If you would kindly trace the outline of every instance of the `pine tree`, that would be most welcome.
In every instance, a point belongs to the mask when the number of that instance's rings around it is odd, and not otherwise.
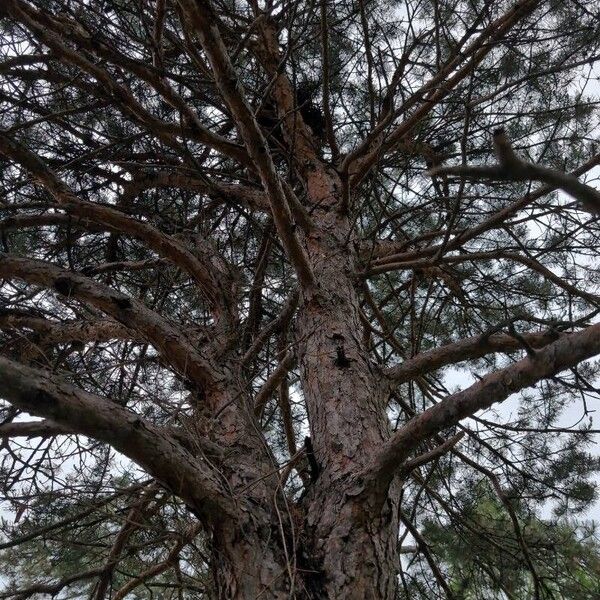
[[[598,251],[600,244],[597,127],[600,6],[589,0],[449,1],[287,0],[3,0],[0,4],[0,511],[0,597],[269,599],[598,598],[600,548],[590,515],[600,463],[593,446],[600,345]]]

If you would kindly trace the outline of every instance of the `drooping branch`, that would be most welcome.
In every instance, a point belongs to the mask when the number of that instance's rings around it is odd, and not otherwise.
[[[503,129],[499,129],[494,132],[493,142],[498,164],[489,166],[437,166],[429,171],[434,175],[454,175],[476,179],[482,179],[502,181],[538,181],[563,190],[581,203],[582,207],[587,211],[596,215],[600,215],[600,192],[589,186],[580,182],[575,176],[558,170],[534,164],[519,157],[515,152]]]

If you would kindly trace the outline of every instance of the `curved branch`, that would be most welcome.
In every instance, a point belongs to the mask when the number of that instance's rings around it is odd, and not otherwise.
[[[16,257],[0,253],[0,277],[9,278],[17,278],[32,284],[53,289],[60,294],[88,303],[108,314],[127,327],[137,332],[159,350],[165,361],[183,376],[188,378],[202,386],[212,383],[213,371],[208,361],[182,333],[174,328],[162,317],[148,308],[144,304],[93,280],[47,262]]]
[[[37,156],[0,130],[0,152],[23,167],[35,177],[53,197],[60,206],[78,217],[86,218],[118,231],[123,232],[142,241],[151,249],[161,256],[168,258],[176,265],[182,268],[195,279],[212,305],[219,309],[222,294],[220,278],[216,276],[213,264],[205,265],[179,241],[163,233],[148,223],[136,220],[109,206],[97,204],[79,199],[71,189]]]
[[[194,513],[209,518],[221,517],[234,514],[234,505],[222,488],[220,482],[207,465],[193,456],[168,433],[136,414],[104,398],[88,393],[69,384],[45,371],[33,369],[0,356],[0,395],[16,407],[31,414],[48,419],[60,426],[73,429],[82,434],[108,444],[135,462],[184,501]]]
[[[494,352],[515,352],[524,349],[523,344],[514,336],[506,334],[483,334],[461,340],[457,342],[441,346],[414,356],[393,367],[383,370],[384,375],[388,377],[394,386],[403,383],[441,368],[448,365],[464,361],[477,359]],[[540,348],[556,340],[558,332],[549,331],[539,333],[521,334],[521,336],[530,347]]]

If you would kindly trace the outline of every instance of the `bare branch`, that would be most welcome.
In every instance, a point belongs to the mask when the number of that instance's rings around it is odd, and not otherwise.
[[[388,377],[393,385],[397,385],[434,371],[447,365],[458,363],[462,361],[478,359],[491,353],[498,352],[512,353],[523,349],[522,344],[511,335],[503,334],[482,334],[420,353],[391,368],[384,370],[384,374]],[[554,331],[521,334],[528,344],[536,348],[541,348],[556,340],[558,333]]]
[[[476,179],[484,179],[504,181],[539,181],[555,188],[561,189],[579,201],[585,210],[596,215],[600,215],[600,192],[589,186],[580,182],[576,177],[567,173],[534,164],[524,160],[515,153],[503,129],[497,129],[494,134],[494,150],[499,161],[498,165],[486,166],[439,166],[430,170],[431,175],[454,175]]]

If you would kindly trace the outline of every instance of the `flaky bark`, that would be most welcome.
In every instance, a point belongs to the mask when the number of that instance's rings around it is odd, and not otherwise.
[[[312,252],[321,285],[318,297],[302,306],[299,317],[299,334],[301,341],[301,362],[305,395],[311,422],[311,430],[316,457],[322,471],[307,498],[307,529],[313,545],[313,561],[321,562],[324,573],[320,595],[324,598],[394,598],[396,566],[395,537],[397,496],[392,494],[383,512],[379,514],[366,497],[354,498],[354,479],[358,468],[367,464],[370,456],[390,434],[384,410],[385,398],[373,367],[369,362],[361,345],[361,330],[356,293],[348,276],[352,266],[340,243],[344,230],[340,228],[337,232],[325,229],[320,240],[311,240]],[[333,213],[331,226],[339,227],[341,218]]]

